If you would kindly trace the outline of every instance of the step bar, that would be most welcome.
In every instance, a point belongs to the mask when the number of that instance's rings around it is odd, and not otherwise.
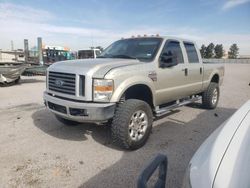
[[[156,109],[155,111],[156,117],[158,117],[162,116],[166,114],[170,111],[182,106],[195,102],[201,100],[202,97],[197,95],[198,96],[193,96],[189,99],[185,99],[180,101],[181,100],[176,100],[176,103],[172,105],[165,107]]]

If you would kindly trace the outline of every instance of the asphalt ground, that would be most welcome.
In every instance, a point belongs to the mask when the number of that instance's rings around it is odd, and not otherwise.
[[[202,109],[199,102],[191,105],[179,108],[154,122],[152,134],[145,146],[135,151],[125,151],[113,145],[111,139],[109,126],[98,126],[90,124],[82,124],[72,127],[63,125],[55,119],[54,115],[44,108],[42,96],[45,89],[45,77],[22,77],[20,84],[8,87],[0,87],[0,187],[113,187],[136,187],[136,183],[138,176],[145,165],[158,153],[166,154],[169,162],[167,177],[167,187],[176,188],[181,187],[184,174],[189,161],[202,142],[221,124],[226,120],[242,105],[250,98],[250,64],[225,64],[225,73],[224,82],[221,88],[220,100],[218,106],[215,110],[208,110]],[[152,182],[156,179],[152,177]]]

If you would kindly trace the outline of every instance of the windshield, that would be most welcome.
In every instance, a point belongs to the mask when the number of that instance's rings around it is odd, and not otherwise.
[[[130,39],[126,39],[117,41],[112,44],[102,52],[102,54],[97,58],[119,58],[134,59],[138,59],[142,61],[149,61],[153,60],[158,50],[162,40],[161,38],[134,38]]]

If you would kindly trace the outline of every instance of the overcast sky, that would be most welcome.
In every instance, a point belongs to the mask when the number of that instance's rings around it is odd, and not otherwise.
[[[13,40],[15,48],[23,48],[23,38],[29,39],[30,47],[36,44],[37,37],[42,36],[44,44],[53,45],[66,46],[74,50],[87,48],[93,45],[107,47],[112,41],[133,35],[153,34],[170,35],[196,40],[199,45],[212,42],[225,45],[226,51],[232,43],[237,43],[240,48],[240,54],[250,55],[250,0],[190,0],[186,1],[182,0],[118,0],[88,0],[84,1],[50,0],[37,1],[29,0],[16,0],[8,1],[0,0],[0,49],[10,49],[11,40]]]

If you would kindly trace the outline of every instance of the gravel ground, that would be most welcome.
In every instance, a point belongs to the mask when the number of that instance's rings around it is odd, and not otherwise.
[[[146,145],[142,148],[134,152],[123,151],[111,144],[109,127],[92,125],[88,124],[71,127],[63,125],[56,120],[53,115],[45,109],[43,105],[42,94],[45,88],[45,77],[23,77],[20,84],[13,86],[0,88],[0,187],[96,187],[135,187],[137,178],[142,168],[158,153],[162,153],[167,155],[169,160],[167,183],[167,187],[171,187],[176,188],[181,187],[182,180],[188,163],[192,156],[199,146],[209,134],[234,113],[240,106],[250,99],[250,64],[226,64],[226,74],[224,79],[224,83],[221,88],[221,97],[218,107],[214,110],[202,110],[199,103],[194,104],[187,107],[182,107],[168,115],[154,122],[153,132]]]

